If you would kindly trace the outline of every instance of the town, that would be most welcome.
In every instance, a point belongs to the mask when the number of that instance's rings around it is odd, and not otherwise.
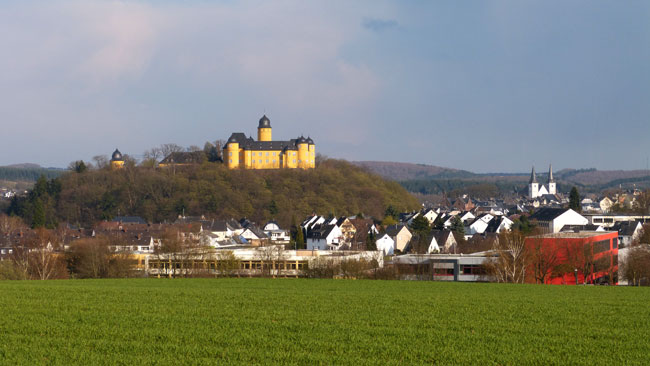
[[[464,195],[410,212],[400,212],[391,206],[386,208],[383,217],[366,217],[361,213],[351,216],[337,216],[315,213],[287,228],[272,220],[258,223],[245,218],[218,219],[206,216],[178,216],[174,221],[150,222],[138,216],[118,216],[103,220],[90,228],[61,222],[56,228],[29,228],[18,217],[0,216],[2,275],[8,278],[126,277],[206,277],[237,276],[379,278],[479,282],[507,282],[561,284],[648,284],[647,262],[648,250],[648,193],[638,189],[592,199],[557,192],[551,166],[545,182],[540,185],[533,167],[527,194],[516,199],[478,199]],[[109,169],[118,171],[124,167],[120,151],[113,154]],[[101,258],[101,263],[90,266],[87,262]]]

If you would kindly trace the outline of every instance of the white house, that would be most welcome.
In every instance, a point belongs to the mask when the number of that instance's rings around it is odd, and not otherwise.
[[[306,243],[308,250],[327,250],[338,249],[340,243],[343,236],[339,227],[335,225],[322,225],[313,228],[308,234]]]
[[[376,240],[376,246],[378,251],[382,251],[385,255],[393,255],[394,253],[395,246],[395,242],[388,234],[384,234]]]
[[[479,234],[483,234],[486,230],[490,222],[494,217],[493,215],[489,214],[483,214],[472,221],[468,226],[468,231],[466,234],[472,235]]]
[[[546,207],[540,209],[528,218],[529,220],[534,223],[546,233],[556,233],[561,231],[563,227],[568,225],[575,226],[587,225],[590,221],[588,219],[571,209],[565,208],[550,208]]]

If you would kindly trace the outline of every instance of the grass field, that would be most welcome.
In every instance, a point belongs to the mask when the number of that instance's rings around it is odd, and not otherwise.
[[[650,360],[650,289],[638,288],[514,285],[423,282],[261,279],[131,279],[127,280],[87,280],[0,282],[0,364],[125,364],[336,364],[542,364],[648,364]]]

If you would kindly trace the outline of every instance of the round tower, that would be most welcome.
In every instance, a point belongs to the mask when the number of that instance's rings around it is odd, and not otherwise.
[[[311,168],[315,168],[315,154],[316,156],[315,149],[315,144],[313,140],[309,137],[307,138],[309,157],[308,155],[309,161],[309,167]]]
[[[239,144],[235,138],[231,137],[228,141],[226,147],[226,152],[225,161],[227,161],[228,167],[230,169],[234,169],[239,167]]]
[[[122,155],[120,151],[116,148],[116,149],[113,153],[110,161],[110,165],[112,169],[118,169],[123,168],[124,164],[124,160]]]
[[[298,167],[305,169],[310,167],[309,158],[309,145],[306,139],[302,136],[297,140],[298,154]]]
[[[264,116],[259,120],[258,131],[258,141],[272,141],[272,130],[271,126],[270,121],[266,115],[262,115]]]

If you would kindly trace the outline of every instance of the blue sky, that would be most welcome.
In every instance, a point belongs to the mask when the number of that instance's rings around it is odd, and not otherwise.
[[[288,139],[304,133],[316,140],[318,152],[336,158],[424,163],[483,172],[521,172],[553,163],[554,168],[645,169],[650,147],[650,2],[646,1],[355,1],[59,1],[3,1],[0,5],[0,108],[3,138],[0,147],[0,165],[27,162],[63,167],[72,161],[110,153],[115,147],[137,157],[151,147],[171,142],[186,146],[227,138],[234,131],[255,135],[258,120],[264,112],[270,117],[276,139]]]

